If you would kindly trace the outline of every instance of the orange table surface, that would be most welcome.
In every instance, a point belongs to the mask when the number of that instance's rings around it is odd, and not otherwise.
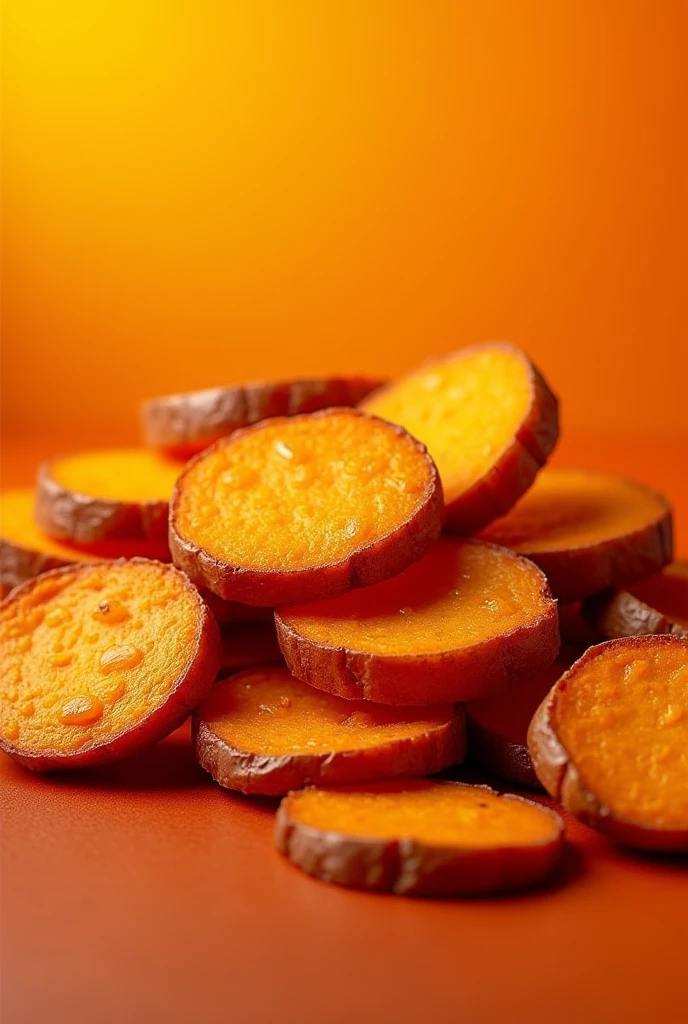
[[[128,762],[79,774],[36,776],[0,757],[0,796],[2,803],[2,1024],[153,1022],[343,1024],[350,1021],[493,1022],[682,1022],[687,1020],[685,918],[688,908],[688,858],[651,857],[624,851],[580,824],[567,820],[569,848],[561,880],[550,888],[504,899],[443,901],[393,898],[331,888],[301,874],[273,850],[271,836],[275,803],[234,796],[217,788],[193,762],[187,727]],[[663,488],[675,502],[680,553],[688,554],[688,486],[684,443],[679,440],[564,441],[556,461],[618,470]],[[2,486],[31,481],[35,459],[49,452],[54,438],[4,445]]]

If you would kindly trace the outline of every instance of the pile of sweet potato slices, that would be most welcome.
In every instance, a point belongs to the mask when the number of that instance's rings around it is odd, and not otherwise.
[[[275,832],[276,847],[303,871],[335,884],[406,894],[460,895],[504,892],[544,882],[556,874],[564,847],[564,827],[555,805],[631,847],[688,852],[688,564],[673,560],[672,511],[665,498],[646,486],[608,473],[547,466],[559,436],[559,403],[539,369],[514,345],[489,343],[457,351],[387,383],[360,377],[258,383],[150,399],[142,407],[144,448],[60,455],[38,469],[35,489],[5,492],[0,498],[0,622],[5,666],[0,693],[0,748],[34,771],[84,767],[127,756],[160,739],[190,714],[197,760],[221,786],[246,794],[282,797]],[[464,763],[499,780],[499,792],[462,780]],[[513,786],[531,789],[534,800],[503,791]]]

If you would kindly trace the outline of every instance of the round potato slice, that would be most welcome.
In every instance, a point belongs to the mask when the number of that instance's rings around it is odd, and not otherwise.
[[[536,774],[546,789],[571,813],[629,846],[666,851],[688,851],[688,640],[667,636],[644,636],[610,641],[589,649],[558,681],[538,709],[529,728],[528,744]]]
[[[221,786],[251,794],[280,795],[312,783],[328,786],[404,776],[431,774],[461,761],[465,755],[465,728],[463,711],[452,704],[423,708],[393,709],[344,700],[318,691],[295,679],[284,667],[270,666],[238,673],[215,686],[194,715],[194,737],[198,761]]]
[[[563,601],[575,601],[613,586],[617,587],[649,576],[660,570],[672,557],[672,511],[663,497],[645,486],[604,473],[549,468],[540,473],[534,485],[509,514],[482,532],[482,538],[512,549],[532,559],[546,574],[553,593]]]
[[[263,382],[207,389],[147,399],[141,407],[144,441],[149,447],[157,448],[179,457],[189,458],[220,438],[265,419],[311,412],[334,406],[354,406],[382,382],[362,377],[346,378],[303,379],[279,382]]]
[[[35,518],[41,529],[54,538],[84,545],[97,544],[104,541],[143,541],[161,546],[167,553],[168,510],[170,497],[183,464],[143,449],[132,448],[84,452],[59,458],[43,464],[37,475]]]
[[[53,570],[16,588],[0,605],[0,637],[3,653],[3,671],[0,692],[0,748],[28,768],[39,770],[78,768],[120,759],[160,739],[181,723],[214,683],[220,661],[220,640],[217,625],[187,577],[169,565],[141,559],[76,565]]]
[[[326,882],[373,891],[410,895],[484,895],[507,892],[546,882],[558,868],[563,847],[563,824],[557,814],[538,804],[513,795],[501,796],[485,786],[416,779],[329,790],[309,789],[289,794],[281,803],[276,822],[275,841],[278,849],[303,871]]]
[[[624,588],[594,596],[585,603],[584,614],[591,626],[605,637],[610,639],[643,634],[669,634],[688,639],[688,562],[673,562],[661,572],[647,580]]]
[[[0,596],[4,596],[9,590],[42,573],[73,563],[118,558],[146,557],[163,560],[170,558],[167,543],[155,544],[133,541],[119,541],[100,543],[87,549],[54,540],[40,529],[34,519],[35,493],[29,489],[17,489],[3,492],[0,496]]]
[[[426,364],[368,396],[360,405],[367,411],[401,425],[425,444],[438,467],[445,495],[448,528],[469,535],[509,510],[529,487],[556,444],[558,436],[558,403],[541,374],[521,350],[506,343],[488,343],[473,346]]]
[[[170,514],[170,543],[174,562],[197,583],[224,599],[265,606],[333,596],[355,587],[368,586],[395,574],[423,555],[441,531],[443,500],[437,470],[423,447],[402,429],[351,409],[330,409],[319,413],[269,420],[217,442],[189,462],[176,487]]]
[[[347,698],[362,698],[386,704],[409,705],[473,699],[503,688],[550,665],[559,651],[558,615],[543,574],[533,563],[495,545],[443,536],[422,559],[389,581],[327,601],[276,610],[277,637],[292,674],[316,687]]]

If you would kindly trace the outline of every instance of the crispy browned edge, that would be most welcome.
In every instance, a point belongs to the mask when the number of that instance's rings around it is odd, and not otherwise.
[[[529,563],[540,584],[540,593],[547,608],[536,621],[467,648],[452,649],[436,654],[401,655],[381,655],[325,644],[300,635],[281,616],[278,608],[275,613],[278,640],[288,666],[293,675],[315,687],[348,699],[365,699],[391,705],[417,705],[474,699],[509,686],[527,673],[548,667],[555,660],[560,648],[557,608],[544,575]],[[499,548],[505,557],[518,561],[529,561],[507,549]],[[488,542],[466,540],[467,544],[484,544]]]
[[[130,502],[95,498],[63,487],[51,475],[52,466],[58,459],[42,463],[37,475],[35,517],[39,526],[51,537],[83,544],[90,544],[112,540],[131,540],[148,541],[163,545],[167,545],[168,515],[168,502],[161,501]]]
[[[553,687],[534,715],[528,734],[528,746],[535,771],[544,788],[570,813],[592,827],[606,833],[623,844],[641,849],[671,852],[688,852],[688,821],[685,829],[656,829],[639,822],[617,817],[610,808],[600,801],[582,778],[571,756],[558,737],[553,721],[554,706],[557,696],[581,667],[619,647],[639,648],[647,645],[684,644],[688,661],[688,640],[667,636],[651,635],[607,641],[587,650]]]
[[[506,342],[483,342],[427,362],[368,396],[360,405],[364,410],[368,402],[394,390],[398,382],[405,382],[431,367],[468,358],[483,350],[501,350],[516,354],[527,367],[531,382],[532,396],[530,406],[511,442],[502,452],[488,473],[447,506],[447,530],[467,536],[488,525],[494,519],[505,514],[530,487],[555,446],[559,435],[558,400],[539,370],[524,352],[516,346]]]
[[[508,892],[542,883],[551,878],[559,865],[563,848],[563,823],[557,814],[540,804],[535,805],[553,819],[553,834],[551,840],[526,847],[522,846],[476,849],[430,845],[404,836],[394,840],[357,837],[330,831],[321,831],[301,823],[290,816],[288,795],[282,802],[277,813],[274,838],[277,849],[303,871],[326,882],[365,890],[403,895],[472,895],[476,896]],[[536,802],[511,794],[504,794],[503,798],[533,805]],[[486,786],[472,786],[490,793],[495,791]],[[467,784],[451,782],[436,782],[445,786]]]
[[[457,705],[453,716],[444,723],[412,738],[394,740],[374,748],[363,748],[309,755],[267,755],[235,748],[216,734],[208,723],[202,720],[202,706],[192,716],[193,740],[198,762],[221,786],[247,794],[277,796],[311,785],[326,787],[337,785],[362,783],[395,778],[430,775],[461,762],[466,756],[466,729],[463,709]],[[216,685],[232,685],[238,678],[234,674],[228,682]]]
[[[619,587],[652,576],[673,559],[673,530],[672,509],[662,494],[634,481],[628,481],[635,487],[652,495],[662,508],[662,512],[653,520],[636,531],[601,542],[563,550],[523,552],[541,568],[548,578],[553,594],[565,602],[579,600],[612,587]]]
[[[28,548],[0,537],[0,597],[4,597],[10,590],[43,573],[72,564],[70,560],[60,558],[54,555]]]
[[[188,669],[174,682],[164,703],[144,716],[136,726],[123,731],[110,739],[86,750],[68,754],[51,750],[41,751],[24,750],[7,741],[0,739],[0,748],[24,766],[35,771],[67,770],[107,763],[124,758],[158,741],[181,725],[210,689],[216,677],[220,662],[221,644],[218,626],[193,584],[180,572],[167,563],[156,563],[180,579],[185,589],[197,599],[198,611],[198,625],[195,642],[189,651]],[[67,573],[78,576],[104,564],[110,566],[150,564],[153,560],[134,558],[66,566],[25,582],[0,603],[0,610],[30,593],[34,587],[48,578]]]
[[[268,418],[314,412],[330,406],[355,406],[370,392],[381,385],[381,381],[363,377],[341,378],[336,377],[275,382],[258,382],[241,386],[220,387],[148,399],[141,404],[141,416],[144,442],[149,446],[189,457],[223,436]]]
[[[368,586],[395,575],[421,557],[441,532],[443,517],[443,494],[437,470],[425,447],[401,428],[351,408],[325,409],[305,416],[315,418],[342,414],[370,419],[401,436],[410,438],[427,465],[428,482],[424,498],[415,512],[401,525],[338,562],[300,570],[264,569],[233,566],[212,556],[200,546],[178,534],[176,528],[176,512],[180,494],[188,474],[198,461],[249,432],[259,431],[275,423],[274,418],[236,432],[229,438],[222,439],[189,461],[177,482],[170,506],[169,541],[173,562],[195,582],[224,599],[265,606],[296,604],[333,597],[354,588]]]
[[[591,597],[583,604],[583,616],[590,626],[606,638],[613,639],[650,634],[656,635],[665,634],[688,639],[688,628],[677,623],[628,591],[622,589],[609,591]],[[686,582],[686,592],[688,596],[688,576]]]

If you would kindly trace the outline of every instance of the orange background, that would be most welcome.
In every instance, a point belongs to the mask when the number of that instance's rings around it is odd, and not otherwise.
[[[238,0],[5,0],[3,424],[7,435],[59,433],[89,442],[136,437],[136,403],[144,395],[247,378],[346,370],[393,373],[428,355],[485,338],[509,338],[527,348],[565,398],[564,429],[571,436],[686,433],[688,209],[685,119],[688,7],[683,0],[512,0],[324,3]]]

